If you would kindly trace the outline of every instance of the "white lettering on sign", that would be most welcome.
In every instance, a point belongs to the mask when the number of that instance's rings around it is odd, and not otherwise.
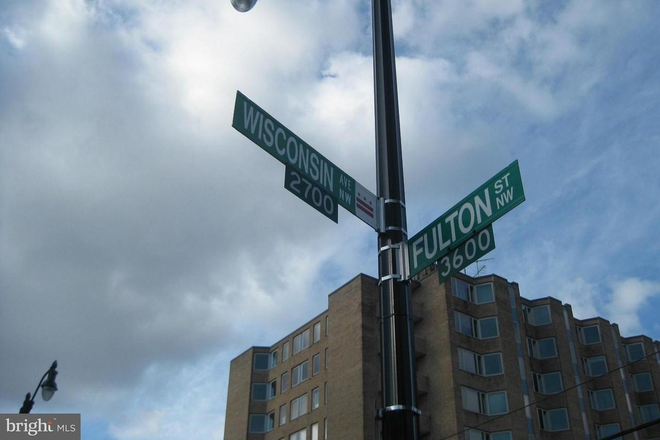
[[[272,134],[276,123],[247,102],[243,102],[243,112],[245,128],[255,137],[262,141],[269,148],[275,147],[276,152],[283,162],[294,166],[306,173],[328,191],[335,192],[334,168],[330,165],[312,149],[308,148],[292,136],[287,136],[286,131],[279,127]],[[353,193],[352,183],[347,180],[342,186]]]

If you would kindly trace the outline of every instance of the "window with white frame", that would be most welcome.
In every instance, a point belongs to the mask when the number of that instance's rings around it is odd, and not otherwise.
[[[312,359],[312,374],[313,376],[319,373],[320,371],[320,353],[315,355],[314,355]]]
[[[320,404],[320,391],[318,387],[312,390],[312,410],[314,410],[318,408]]]
[[[288,372],[284,372],[281,376],[281,388],[280,392],[282,393],[288,390],[289,382],[289,377]]]
[[[254,370],[269,370],[270,368],[270,354],[268,353],[255,353],[254,356],[254,367],[253,365]]]
[[[550,309],[549,305],[543,305],[534,307],[523,305],[522,307],[524,320],[529,324],[534,326],[538,326],[550,324],[552,322],[551,319]]]
[[[499,336],[498,323],[496,316],[478,319],[477,319],[459,312],[454,312],[455,316],[455,326],[457,331],[466,335],[480,339],[487,339],[494,338]]]
[[[486,393],[466,387],[462,387],[462,394],[463,408],[466,410],[477,413],[488,415],[505,414],[508,410],[508,404],[506,391],[499,391]]]
[[[620,432],[620,425],[617,423],[613,423],[615,424],[596,425],[596,435],[598,439],[600,439],[616,434]],[[619,440],[622,437],[618,437]]]
[[[606,360],[604,356],[597,356],[599,357],[587,358],[583,358],[583,363],[585,374],[589,376],[594,377],[600,376],[606,374],[608,370]]]
[[[577,325],[577,330],[578,338],[579,342],[586,345],[590,344],[594,344],[602,342],[598,325],[594,325],[590,326],[582,327]]]
[[[276,367],[278,363],[278,350],[274,350],[274,351],[270,353],[270,367],[271,369]]]
[[[328,401],[328,384],[326,381],[324,384],[324,404],[327,405]]]
[[[275,414],[276,413],[272,412],[267,414],[250,414],[249,419],[249,433],[263,433],[268,432],[274,429],[275,423]]]
[[[316,323],[315,322],[313,329],[313,342],[316,343],[320,341],[321,335],[321,323],[320,321]]]
[[[289,439],[290,440],[306,440],[306,435],[307,433],[306,428],[303,429],[294,433],[290,434]]]
[[[644,347],[642,342],[637,343],[631,344],[626,345],[626,349],[628,360],[632,362],[645,358],[645,352]]]
[[[660,418],[660,412],[658,404],[649,404],[647,405],[642,405],[638,407],[639,409],[640,415],[643,423],[652,421],[656,420]]]
[[[318,423],[315,423],[311,425],[311,440],[319,440],[319,430]]]
[[[308,379],[309,375],[308,368],[308,361],[306,361],[296,366],[292,370],[292,387],[296,386],[300,383]]]
[[[485,376],[491,376],[503,374],[503,365],[501,353],[490,353],[481,355],[462,348],[458,348],[459,368],[470,373]]]
[[[563,389],[561,374],[560,372],[553,372],[544,374],[533,372],[533,379],[534,387],[535,391],[541,394],[551,395],[560,393]]]
[[[546,431],[564,431],[570,429],[568,417],[568,413],[566,408],[559,408],[550,410],[538,409],[540,429]]]
[[[310,331],[311,330],[307,329],[294,337],[293,342],[293,355],[294,355],[309,347],[310,343]]]
[[[601,390],[589,390],[590,400],[592,409],[600,411],[607,410],[615,408],[615,404],[612,389],[603,389]]]
[[[282,360],[283,362],[289,359],[289,349],[290,345],[289,341],[288,341],[283,344],[283,347],[282,352],[283,350]]]
[[[642,392],[649,391],[653,390],[653,384],[650,372],[649,374],[647,371],[646,373],[641,373],[632,375],[633,387],[636,392]]]
[[[510,431],[498,432],[491,433],[473,429],[465,428],[467,429],[465,439],[468,440],[512,440],[512,435]]]
[[[282,426],[286,424],[286,404],[284,404],[280,406],[279,413],[279,425]]]
[[[276,391],[277,387],[276,384],[276,380],[274,380],[269,383],[268,392],[268,400],[273,399],[276,395]]]
[[[550,338],[535,340],[537,339],[527,338],[528,349],[530,357],[541,359],[552,358],[557,356],[557,352],[555,340],[554,338]]]
[[[324,354],[324,368],[327,369],[328,367],[328,348],[326,348]]]
[[[307,394],[303,394],[303,395],[291,401],[290,408],[291,413],[290,416],[290,420],[292,421],[305,414],[307,414],[308,410],[308,398]]]
[[[324,418],[324,440],[328,440],[328,423],[327,418]]]
[[[489,283],[473,286],[457,278],[452,278],[452,289],[453,295],[466,301],[477,304],[481,304],[494,302],[494,292],[492,283]]]
[[[264,383],[252,383],[252,401],[264,401],[268,400],[268,384]]]
[[[326,315],[325,320],[325,336],[328,336],[328,331],[329,317],[330,316]]]

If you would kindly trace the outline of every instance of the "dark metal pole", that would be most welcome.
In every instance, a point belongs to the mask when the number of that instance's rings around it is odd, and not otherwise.
[[[419,436],[419,426],[416,390],[416,368],[410,283],[403,279],[404,247],[407,237],[407,229],[401,143],[399,120],[394,43],[390,0],[372,0],[373,18],[376,136],[377,176],[377,196],[384,202],[380,205],[384,210],[384,229],[378,234],[381,329],[382,408],[380,413],[384,440],[417,440]]]

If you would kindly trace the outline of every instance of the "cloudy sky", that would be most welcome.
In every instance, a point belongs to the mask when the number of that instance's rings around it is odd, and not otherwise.
[[[366,0],[263,0],[248,14],[235,13],[228,0],[1,0],[0,17],[0,412],[14,412],[55,358],[60,362],[59,391],[50,402],[36,401],[35,412],[82,412],[84,439],[222,439],[229,361],[250,345],[268,345],[326,308],[327,294],[360,272],[376,275],[376,234],[345,210],[335,225],[283,189],[284,167],[230,127],[238,89],[375,193],[375,165],[370,6]],[[624,335],[644,333],[660,340],[657,311],[660,306],[660,30],[658,1],[571,0],[547,2],[536,0],[393,0],[409,231],[414,234],[515,159],[519,159],[527,201],[494,224],[497,246],[485,270],[518,282],[525,297],[553,296],[573,304],[577,317],[604,316],[619,324]]]

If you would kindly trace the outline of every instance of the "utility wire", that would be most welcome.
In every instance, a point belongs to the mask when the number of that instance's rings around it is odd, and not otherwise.
[[[535,405],[549,399],[559,396],[599,378],[604,376],[609,375],[626,367],[634,364],[642,360],[647,359],[652,356],[660,353],[660,350],[633,361],[615,369],[609,371],[599,376],[596,376],[572,386],[556,394],[551,395],[535,401],[521,407],[498,416],[476,425],[462,430],[448,436],[444,437],[438,440],[445,440],[460,435],[473,429],[481,427],[487,424],[505,417],[522,410],[533,405]],[[611,438],[617,438],[615,436]]]

